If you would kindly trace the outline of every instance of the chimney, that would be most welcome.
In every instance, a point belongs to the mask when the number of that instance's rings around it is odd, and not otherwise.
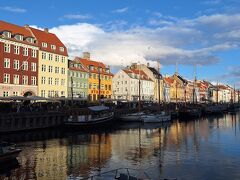
[[[27,29],[30,27],[28,26],[30,25],[26,24],[23,26]]]
[[[83,52],[83,58],[89,60],[90,60],[90,53],[88,52]]]
[[[151,66],[149,65],[151,64],[147,63],[147,67]]]
[[[49,29],[48,28],[44,28],[44,32],[48,33],[49,31]]]

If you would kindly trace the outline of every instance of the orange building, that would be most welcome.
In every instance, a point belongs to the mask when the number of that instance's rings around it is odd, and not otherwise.
[[[89,100],[92,101],[97,101],[101,98],[111,98],[112,92],[112,79],[113,75],[110,71],[110,68],[101,62],[97,61],[90,60],[90,53],[86,52],[83,54],[83,58],[80,59],[81,64],[86,67],[89,71],[89,77],[88,82],[89,86],[88,91]]]

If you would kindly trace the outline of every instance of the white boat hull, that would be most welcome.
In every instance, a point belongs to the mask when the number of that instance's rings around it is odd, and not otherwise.
[[[143,113],[131,113],[133,114],[128,114],[124,115],[119,118],[121,121],[130,122],[142,122],[142,116],[145,114]]]
[[[146,123],[155,123],[166,122],[171,120],[171,115],[161,115],[163,114],[158,115],[150,114],[151,115],[142,116],[143,122]]]

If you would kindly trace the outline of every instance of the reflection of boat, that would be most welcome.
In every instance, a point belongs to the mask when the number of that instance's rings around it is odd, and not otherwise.
[[[171,114],[165,114],[165,112],[162,112],[158,114],[147,114],[142,116],[143,122],[146,123],[156,123],[170,121],[171,119]]]
[[[188,118],[197,118],[201,117],[201,109],[199,108],[185,108],[180,110],[179,111],[179,115],[181,119]]]
[[[8,161],[7,162],[7,163],[0,164],[0,174],[1,174],[5,175],[10,174],[11,171],[18,168],[20,166],[18,161],[15,157],[14,159],[12,159]]]
[[[114,114],[115,113],[108,108],[110,107],[102,106],[91,106],[93,107],[88,107],[89,113],[85,115],[78,115],[72,116],[74,115],[69,116],[69,117],[66,122],[65,120],[65,125],[69,126],[84,127],[104,124],[107,123],[108,123],[113,120]]]
[[[212,114],[223,113],[227,110],[227,106],[223,104],[220,104],[216,105],[210,105],[205,107],[204,112],[207,114]]]
[[[141,180],[139,179],[149,180],[151,179],[147,173],[142,170],[133,169],[127,168],[120,168],[118,169],[117,169],[101,173],[100,174],[89,177],[86,179],[99,180],[111,179],[114,180],[114,179],[121,180]]]
[[[7,161],[15,159],[21,151],[22,150],[17,148],[16,149],[15,144],[13,144],[5,142],[1,142],[0,145],[0,163],[3,163]]]

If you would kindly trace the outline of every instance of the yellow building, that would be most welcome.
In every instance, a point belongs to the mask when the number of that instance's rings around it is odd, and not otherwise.
[[[68,57],[67,50],[63,43],[60,41],[56,35],[51,33],[46,29],[43,31],[30,27],[30,30],[37,40],[37,43],[39,47],[38,76],[38,92],[39,96],[46,97],[56,97],[67,96],[67,77],[68,61]]]
[[[83,58],[79,60],[89,71],[89,77],[88,82],[89,86],[88,91],[89,100],[92,101],[96,101],[100,99],[98,98],[111,98],[112,92],[112,79],[113,75],[110,71],[110,70],[111,69],[101,62],[95,61],[90,60],[90,53],[86,53],[85,51]]]

